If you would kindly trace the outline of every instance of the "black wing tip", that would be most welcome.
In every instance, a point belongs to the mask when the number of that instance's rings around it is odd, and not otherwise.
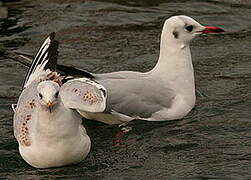
[[[49,69],[54,70],[56,69],[58,50],[59,41],[55,40],[55,32],[53,32],[49,34],[49,38],[48,36],[42,45],[41,45],[33,59],[28,71],[27,72],[23,85],[23,87],[24,87],[28,80],[30,76],[34,71],[38,65],[44,63],[45,58],[46,59],[50,60],[46,63],[45,69]],[[49,41],[47,45],[49,45],[47,48],[45,42],[48,41],[48,37],[50,41]]]
[[[55,37],[56,33],[54,32],[50,33],[49,36],[51,41],[55,39]]]
[[[81,70],[77,68],[71,66],[61,65],[58,64],[57,66],[57,70],[58,70],[62,73],[69,76],[80,77],[78,76],[83,77],[85,77],[91,79],[95,79],[95,76],[88,72],[83,70]]]
[[[49,61],[48,62],[45,67],[47,70],[47,68],[53,71],[57,70],[56,69],[57,63],[58,53],[59,53],[58,49],[59,45],[59,41],[52,39],[51,40],[51,42],[48,49],[48,57],[47,57]],[[54,35],[53,39],[55,37]],[[49,37],[51,38],[51,36]]]

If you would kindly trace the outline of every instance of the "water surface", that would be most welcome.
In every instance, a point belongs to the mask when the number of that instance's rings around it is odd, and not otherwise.
[[[27,0],[13,1],[4,1],[1,8],[8,10],[8,17],[0,21],[0,124],[0,176],[4,179],[51,179],[58,178],[81,179],[207,179],[251,179],[251,155],[250,151],[251,141],[251,100],[250,96],[251,68],[251,3],[247,1],[230,0],[226,1],[213,0],[201,1],[191,0],[159,1],[111,0],[107,1],[53,0],[39,0],[35,1]],[[196,80],[197,98],[196,108],[185,118],[177,121],[155,122],[149,122],[135,121],[130,124],[132,131],[125,135],[119,145],[114,145],[115,135],[120,129],[116,126],[111,126],[85,120],[84,124],[92,141],[92,149],[87,159],[79,164],[65,167],[48,169],[36,169],[29,166],[23,161],[18,152],[18,146],[14,138],[12,122],[13,114],[9,104],[16,102],[19,95],[22,82],[27,68],[3,56],[8,52],[17,50],[34,54],[37,48],[48,34],[53,31],[57,31],[57,38],[60,42],[59,63],[70,65],[86,69],[91,72],[108,72],[122,70],[146,71],[152,68],[157,61],[159,50],[160,34],[164,20],[173,15],[184,14],[194,18],[204,25],[211,25],[223,27],[228,32],[218,35],[207,35],[198,37],[191,45]]]

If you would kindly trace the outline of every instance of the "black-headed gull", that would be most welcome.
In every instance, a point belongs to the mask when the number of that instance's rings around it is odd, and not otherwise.
[[[105,109],[106,99],[106,89],[102,86],[86,78],[71,78],[62,76],[58,73],[49,69],[55,69],[57,50],[57,41],[54,40],[54,36],[52,33],[45,41],[38,51],[28,71],[24,84],[22,92],[18,100],[14,115],[14,133],[19,145],[19,152],[25,161],[34,167],[41,168],[56,167],[80,162],[86,157],[90,150],[91,143],[90,139],[81,123],[81,117],[76,111],[76,109],[89,112],[101,112]]]
[[[195,105],[195,87],[193,65],[189,45],[192,39],[203,33],[214,33],[223,32],[223,30],[217,27],[206,27],[200,24],[188,16],[181,15],[179,16],[174,16],[166,20],[163,27],[161,38],[159,59],[155,67],[151,70],[145,73],[130,71],[123,71],[101,74],[91,74],[94,80],[103,85],[107,90],[108,95],[106,107],[106,111],[101,113],[93,113],[80,111],[81,115],[89,119],[93,119],[110,124],[118,124],[130,121],[134,119],[138,119],[152,121],[160,121],[180,119],[187,115]]]

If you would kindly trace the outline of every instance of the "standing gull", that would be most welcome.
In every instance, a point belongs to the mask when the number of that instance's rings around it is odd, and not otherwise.
[[[55,69],[57,57],[57,51],[58,43],[54,39],[54,32],[45,41],[38,51],[28,71],[24,82],[23,89],[16,106],[14,116],[14,133],[19,145],[19,152],[25,161],[34,167],[41,168],[56,167],[80,162],[86,157],[90,150],[91,143],[90,139],[81,123],[81,117],[76,111],[76,109],[88,112],[101,112],[105,109],[106,99],[106,89],[102,86],[86,78],[71,78],[63,76],[56,72],[51,70]]]
[[[160,121],[180,119],[187,115],[195,105],[195,87],[193,65],[189,45],[192,39],[203,33],[214,33],[223,32],[223,30],[217,27],[207,27],[203,26],[188,16],[181,15],[179,16],[174,16],[166,20],[163,27],[161,38],[159,59],[155,67],[151,70],[145,73],[130,71],[123,71],[101,74],[91,74],[94,80],[106,87],[108,94],[106,108],[105,112],[101,113],[94,113],[79,111],[81,115],[89,119],[93,119],[110,124],[119,124],[130,121],[134,119],[138,119],[150,121]]]

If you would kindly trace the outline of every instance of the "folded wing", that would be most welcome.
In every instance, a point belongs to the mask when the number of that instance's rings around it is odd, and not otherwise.
[[[29,130],[33,121],[34,116],[33,112],[37,106],[37,95],[36,97],[37,90],[36,88],[38,83],[32,83],[29,87],[24,89],[21,94],[18,101],[17,105],[15,109],[14,118],[14,134],[17,140],[21,145],[25,146],[29,146],[31,143],[29,136],[30,133]]]

